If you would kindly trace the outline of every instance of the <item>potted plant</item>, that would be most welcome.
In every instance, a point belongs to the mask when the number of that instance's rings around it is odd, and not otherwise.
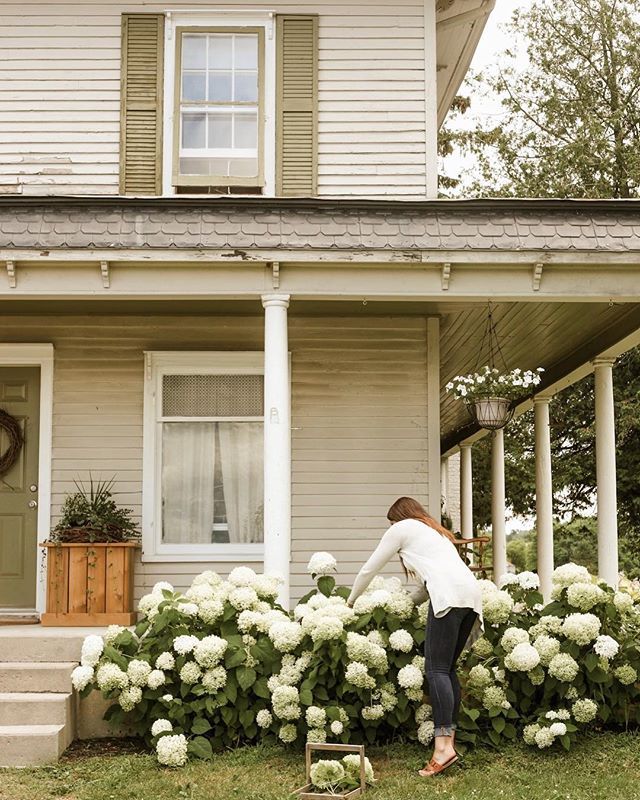
[[[90,475],[89,487],[77,482],[75,492],[67,495],[61,510],[61,516],[49,540],[43,543],[47,553],[47,611],[41,617],[42,625],[129,625],[135,623],[136,615],[133,609],[133,557],[139,545],[140,530],[131,517],[133,510],[119,507],[113,498],[114,479],[106,481],[94,481]]]
[[[526,395],[540,383],[543,368],[539,367],[535,370],[522,370],[518,368],[503,373],[495,367],[486,365],[477,372],[454,377],[446,386],[446,390],[465,403],[472,417],[480,427],[492,430],[504,427],[510,420],[513,414],[512,405],[513,401]]]

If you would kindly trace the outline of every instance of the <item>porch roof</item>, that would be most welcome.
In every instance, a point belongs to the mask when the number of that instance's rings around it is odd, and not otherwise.
[[[640,253],[640,200],[481,199],[475,200],[398,201],[350,199],[189,197],[155,198],[127,198],[113,197],[0,197],[0,249],[93,249],[190,250],[219,249],[233,251],[258,250],[281,251],[404,251],[407,260],[421,260],[421,253],[432,251],[536,252],[593,253]]]

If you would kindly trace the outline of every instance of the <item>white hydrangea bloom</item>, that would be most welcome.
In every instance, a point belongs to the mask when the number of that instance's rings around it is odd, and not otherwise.
[[[142,691],[140,687],[136,686],[132,686],[122,690],[119,696],[118,701],[119,704],[125,712],[131,711],[142,699]]]
[[[104,642],[107,644],[113,644],[117,638],[122,632],[126,630],[124,626],[113,624],[115,625],[109,625],[104,635]]]
[[[338,720],[334,720],[330,725],[330,730],[334,735],[338,736],[342,734],[344,730],[344,725],[342,721]]]
[[[424,720],[418,727],[417,733],[418,741],[424,746],[429,745],[433,739],[435,728],[434,722],[431,720]]]
[[[344,628],[343,621],[335,617],[326,616],[319,619],[311,632],[311,636],[314,642],[331,640],[341,638]]]
[[[540,663],[544,666],[548,666],[552,658],[559,653],[561,647],[559,640],[546,634],[541,634],[534,640],[533,645],[540,655]]]
[[[193,585],[185,592],[185,597],[189,600],[199,605],[204,602],[212,599],[215,595],[215,589],[209,584],[205,582]]]
[[[541,728],[541,726],[537,723],[526,725],[523,730],[523,738],[526,744],[531,745],[537,744],[535,739],[536,735]]]
[[[631,610],[634,605],[634,601],[631,595],[626,592],[618,591],[614,593],[613,601],[615,606],[621,613],[625,613]]]
[[[181,635],[173,639],[173,648],[178,654],[183,655],[193,651],[194,647],[201,641],[195,635]]]
[[[245,566],[240,566],[233,569],[229,574],[227,579],[230,584],[237,587],[252,587],[257,577],[257,576],[254,570]]]
[[[638,680],[638,676],[637,672],[633,666],[627,663],[622,665],[615,669],[613,673],[617,680],[624,685],[629,685],[633,684]]]
[[[409,619],[412,615],[414,610],[414,603],[410,595],[405,590],[396,590],[391,593],[389,598],[386,603],[386,609],[389,613],[394,615],[403,620]]]
[[[494,678],[494,680],[500,683],[505,682],[506,678],[506,674],[505,670],[500,668],[500,667],[496,665],[491,668]]]
[[[422,702],[424,694],[422,687],[409,687],[404,690],[404,693],[409,700],[416,703]]]
[[[306,741],[310,743],[325,743],[327,738],[326,731],[324,728],[309,728],[307,732],[307,736]]]
[[[486,688],[483,694],[482,701],[483,706],[488,710],[495,708],[499,708],[508,709],[511,705],[508,701],[504,690],[502,687],[494,685]]]
[[[430,601],[426,601],[418,606],[417,610],[418,616],[418,620],[419,624],[423,627],[426,625],[428,613],[430,605]]]
[[[158,613],[158,606],[165,598],[159,593],[150,593],[142,596],[138,604],[138,610],[141,615],[146,618],[151,619]]]
[[[147,679],[147,686],[152,689],[157,689],[161,686],[166,682],[166,677],[164,672],[160,669],[155,669],[150,672]]]
[[[514,607],[514,600],[508,592],[503,590],[496,590],[492,592],[486,592],[483,596],[483,614],[485,621],[491,624],[502,624],[508,621],[510,614]]]
[[[599,634],[601,625],[599,618],[593,614],[585,613],[575,613],[567,616],[562,625],[562,633],[569,639],[580,645],[586,645],[596,639]]]
[[[211,570],[207,570],[194,577],[191,586],[193,587],[199,585],[206,584],[216,589],[223,581],[219,574]]]
[[[516,645],[510,653],[506,657],[504,661],[505,667],[511,671],[529,671],[535,668],[540,662],[540,656],[536,648],[527,642],[523,642]]]
[[[270,727],[273,722],[273,718],[271,714],[268,709],[261,709],[256,715],[256,723],[259,728],[265,729]]]
[[[254,589],[250,586],[239,586],[230,592],[228,599],[229,603],[235,608],[240,611],[252,609],[258,601],[258,596]]]
[[[529,643],[529,633],[523,629],[515,627],[511,627],[506,629],[500,641],[500,645],[506,652],[510,652],[514,649],[516,645],[523,643]]]
[[[403,688],[422,688],[424,683],[424,674],[420,669],[412,664],[410,664],[401,668],[398,673],[397,678],[398,684]]]
[[[253,584],[253,587],[260,599],[267,599],[272,601],[276,599],[283,581],[279,576],[266,574],[259,574],[256,578]]]
[[[157,736],[161,733],[168,732],[173,730],[173,725],[169,720],[165,719],[158,719],[152,724],[151,731],[152,736]]]
[[[478,579],[477,582],[483,596],[497,592],[498,588],[494,582],[487,579]]]
[[[129,679],[126,673],[113,663],[107,663],[100,666],[96,673],[96,682],[100,690],[107,692],[116,689],[123,689],[127,687],[129,683]]]
[[[559,653],[552,658],[549,664],[548,671],[551,676],[556,678],[561,681],[571,683],[575,678],[579,671],[579,666],[573,657],[566,653]]]
[[[171,670],[175,665],[175,659],[172,653],[167,650],[159,655],[156,659],[155,664],[155,668],[163,670]]]
[[[306,711],[305,716],[307,725],[312,728],[322,728],[326,723],[326,712],[323,708],[316,706],[309,706]]]
[[[179,674],[180,680],[184,683],[192,685],[198,683],[202,674],[202,671],[199,665],[193,661],[188,661],[182,667]]]
[[[299,704],[299,692],[297,688],[293,686],[278,686],[273,690],[271,698],[274,714],[281,719],[289,720],[299,718],[301,712]]]
[[[514,573],[506,573],[499,577],[498,584],[500,588],[510,585],[519,585],[519,581],[518,576]]]
[[[244,633],[251,631],[253,629],[262,628],[263,614],[257,611],[249,610],[245,610],[238,615],[237,620],[238,629]]]
[[[199,606],[198,615],[203,622],[210,625],[216,622],[222,615],[224,611],[224,605],[218,598],[215,598],[202,601]]]
[[[561,588],[567,587],[574,583],[578,582],[587,583],[591,581],[591,577],[586,567],[569,562],[554,569],[552,576],[552,581],[555,586]]]
[[[565,722],[553,722],[549,727],[550,732],[557,737],[565,735],[567,732],[567,728]]]
[[[579,694],[577,688],[572,686],[567,689],[564,697],[568,700],[576,700],[579,698]]]
[[[356,754],[345,755],[341,760],[345,770],[345,776],[353,781],[359,782],[360,778],[360,756]],[[375,780],[372,766],[369,758],[365,756],[364,763],[365,781],[369,784],[373,784]]]
[[[570,585],[567,589],[567,602],[572,606],[579,609],[584,612],[588,611],[596,605],[606,599],[606,593],[598,586],[590,582],[577,582]]]
[[[426,704],[422,704],[416,709],[414,717],[415,721],[418,725],[427,720],[432,719],[432,706]]]
[[[164,694],[160,699],[165,702],[170,703],[174,700],[173,695],[169,694]]]
[[[127,673],[131,685],[141,687],[146,685],[149,676],[152,670],[151,666],[147,661],[136,659],[134,659],[129,662]]]
[[[493,647],[490,641],[486,637],[482,636],[473,643],[471,647],[472,652],[481,658],[489,658],[493,653]]]
[[[204,673],[201,680],[202,685],[209,693],[214,694],[224,688],[227,682],[227,671],[223,666],[220,665],[207,669]]]
[[[578,699],[572,704],[571,711],[576,722],[581,723],[590,723],[596,716],[598,708],[597,704],[591,699],[586,698],[584,699]]]
[[[312,575],[323,576],[328,575],[337,570],[337,562],[333,555],[324,551],[313,553],[308,563],[307,568],[308,573]]]
[[[354,632],[347,633],[346,647],[347,655],[350,660],[364,663],[369,667],[377,670],[381,672],[386,672],[388,668],[387,656],[383,647],[371,641],[364,635]]]
[[[370,676],[366,664],[354,661],[348,664],[345,674],[346,681],[360,688],[375,688],[376,682],[374,678]]]
[[[478,664],[471,668],[468,674],[467,681],[470,687],[482,688],[489,685],[493,682],[492,676],[490,672],[485,666]]]
[[[190,602],[179,602],[177,607],[179,612],[186,616],[193,617],[197,615],[199,610],[198,605],[194,603]]]
[[[94,675],[94,670],[92,666],[84,665],[78,665],[73,671],[71,677],[73,687],[78,691],[81,691],[89,685],[93,679]]]
[[[536,745],[537,743],[538,748],[543,749],[549,747],[553,744],[555,737],[550,728],[548,727],[542,727],[535,733],[534,738]]]
[[[197,643],[193,649],[193,655],[196,661],[201,667],[208,668],[217,665],[224,655],[228,646],[228,642],[224,639],[215,635],[210,635],[205,637]]]
[[[310,775],[312,784],[319,789],[323,790],[325,789],[332,790],[345,780],[345,772],[344,767],[339,761],[333,760],[319,760],[311,766]]]
[[[596,640],[593,648],[596,653],[600,656],[607,659],[611,659],[615,657],[619,651],[620,647],[618,642],[610,636],[606,635],[599,635]]]
[[[542,615],[537,624],[533,626],[529,629],[530,635],[534,638],[541,634],[558,634],[562,631],[563,618],[553,615]]]
[[[81,665],[85,666],[96,667],[104,649],[104,641],[101,636],[93,634],[86,637],[83,642],[81,650],[81,656],[80,661]]]
[[[304,636],[304,631],[299,623],[291,621],[279,621],[270,626],[268,633],[269,637],[277,650],[283,653],[287,653],[291,652],[297,648],[301,642]]]
[[[286,724],[281,726],[278,735],[281,740],[285,743],[292,743],[296,740],[297,736],[297,727],[293,724]]]
[[[390,634],[389,639],[389,646],[394,650],[401,652],[407,653],[411,651],[415,644],[413,637],[409,632],[404,629],[398,629]]]
[[[174,588],[172,584],[166,581],[161,581],[156,583],[153,587],[152,592],[154,594],[160,594],[164,591],[174,592]]]
[[[381,719],[384,715],[385,711],[384,707],[380,704],[375,704],[363,707],[361,711],[361,715],[364,720],[369,721],[373,721]]]
[[[170,735],[161,737],[156,744],[156,751],[158,762],[166,766],[176,767],[183,766],[187,761],[188,757],[187,748],[188,746],[186,737],[181,733],[176,735]]]
[[[380,632],[376,630],[366,633],[366,638],[371,642],[383,648],[385,647],[385,642],[384,638]]]
[[[540,586],[540,580],[538,575],[531,571],[523,571],[517,575],[519,584],[524,590],[537,590]]]

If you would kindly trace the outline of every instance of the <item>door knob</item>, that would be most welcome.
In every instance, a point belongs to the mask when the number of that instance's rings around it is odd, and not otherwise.
[[[37,507],[37,501],[35,500],[30,500],[28,504],[28,507],[33,509]]]

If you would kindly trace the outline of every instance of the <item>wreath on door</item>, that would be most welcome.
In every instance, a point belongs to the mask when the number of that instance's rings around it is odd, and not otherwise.
[[[0,432],[4,432],[8,440],[8,445],[4,451],[0,453],[0,479],[7,474],[17,461],[24,443],[24,439],[20,423],[17,418],[13,416],[4,409],[0,409]]]

